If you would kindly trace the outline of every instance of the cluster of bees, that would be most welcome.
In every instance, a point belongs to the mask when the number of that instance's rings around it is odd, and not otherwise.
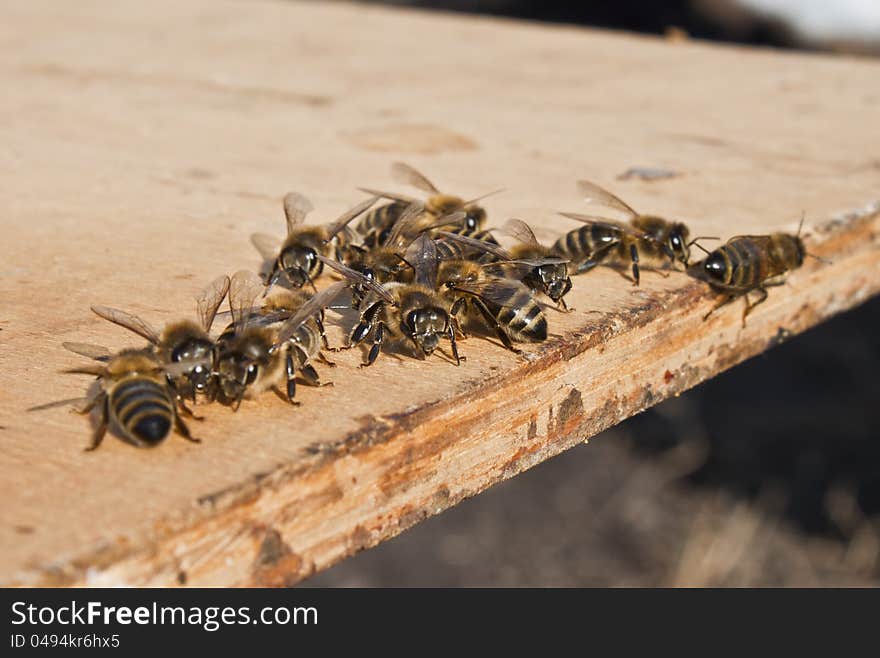
[[[328,224],[305,223],[313,205],[297,192],[284,197],[287,234],[283,241],[261,233],[251,237],[264,262],[263,276],[245,270],[214,280],[197,298],[198,321],[178,320],[159,331],[137,316],[110,307],[92,306],[94,313],[145,338],[148,346],[114,353],[100,346],[66,342],[64,347],[93,361],[71,370],[98,378],[77,409],[84,414],[97,409],[98,421],[89,450],[98,448],[109,426],[134,445],[151,446],[162,442],[173,430],[195,442],[183,418],[196,418],[188,403],[218,402],[237,410],[242,401],[272,390],[294,405],[298,381],[315,386],[323,385],[313,362],[332,366],[327,353],[365,343],[370,346],[361,367],[372,365],[387,343],[423,359],[438,351],[442,341],[449,341],[448,359],[458,365],[463,360],[456,341],[471,332],[497,338],[509,350],[518,351],[516,344],[544,341],[547,337],[546,299],[564,312],[573,277],[603,264],[625,266],[638,286],[642,264],[659,269],[681,268],[723,295],[708,315],[741,296],[747,300],[743,318],[767,298],[767,286],[778,285],[783,275],[801,265],[806,254],[800,235],[784,234],[737,236],[710,253],[691,237],[685,224],[639,213],[614,195],[591,182],[579,181],[578,188],[588,202],[626,216],[621,220],[593,214],[562,213],[581,224],[550,245],[541,244],[526,221],[511,218],[500,231],[485,228],[487,215],[478,198],[468,201],[439,191],[425,176],[406,164],[394,163],[393,177],[426,193],[424,200],[373,190],[361,190],[371,196]],[[324,329],[324,311],[343,296],[358,314],[347,347],[331,348]],[[211,334],[217,315],[228,315],[231,321],[215,339]],[[495,238],[499,231],[513,238],[514,245],[505,249]],[[337,280],[319,290],[315,283],[328,272]],[[689,255],[695,244],[706,257],[692,264]],[[227,299],[229,314],[217,313]]]

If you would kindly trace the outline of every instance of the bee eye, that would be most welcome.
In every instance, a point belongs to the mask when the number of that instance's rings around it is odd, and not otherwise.
[[[247,367],[246,374],[246,384],[251,384],[256,379],[258,368],[256,364],[251,364]]]

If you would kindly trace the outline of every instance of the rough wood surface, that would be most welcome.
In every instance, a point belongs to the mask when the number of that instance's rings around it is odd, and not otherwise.
[[[0,31],[0,171],[4,246],[0,277],[0,583],[41,585],[290,584],[498,482],[857,303],[880,290],[880,130],[880,64],[865,60],[795,55],[496,21],[335,4],[180,2],[22,2],[5,2]],[[473,337],[460,345],[468,363],[459,368],[436,358],[423,363],[384,355],[372,370],[357,370],[355,351],[340,356],[333,389],[300,389],[302,406],[293,410],[270,395],[235,414],[224,408],[206,409],[198,446],[173,437],[156,450],[138,450],[113,439],[88,455],[89,424],[64,409],[26,413],[28,406],[81,394],[87,381],[57,372],[80,361],[60,347],[64,340],[96,342],[118,348],[136,341],[88,312],[90,302],[127,308],[157,323],[192,312],[192,295],[217,274],[258,265],[248,234],[282,231],[281,196],[293,188],[312,198],[317,222],[360,200],[355,186],[395,188],[386,171],[395,158],[416,164],[443,188],[471,197],[502,186],[509,191],[486,202],[496,222],[514,213],[532,220],[547,241],[573,225],[553,212],[586,210],[573,189],[576,178],[590,178],[610,187],[637,208],[685,220],[697,234],[722,236],[794,228],[805,210],[811,249],[833,263],[808,262],[741,327],[739,305],[706,322],[700,319],[714,301],[703,286],[683,276],[646,275],[637,290],[610,268],[576,279],[568,316],[550,311],[552,339],[519,357]],[[663,167],[680,175],[652,182],[614,179],[633,166]]]

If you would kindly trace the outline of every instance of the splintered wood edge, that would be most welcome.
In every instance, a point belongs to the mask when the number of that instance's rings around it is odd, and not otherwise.
[[[114,543],[58,558],[54,564],[39,564],[14,576],[11,585],[134,586],[199,585],[287,586],[393,536],[416,523],[585,440],[628,417],[681,392],[880,292],[880,242],[877,224],[880,202],[839,216],[810,231],[809,249],[830,261],[829,265],[809,258],[791,285],[773,290],[768,300],[741,329],[741,305],[732,304],[706,322],[701,319],[715,299],[703,284],[682,277],[683,287],[656,295],[642,305],[600,317],[585,312],[581,329],[550,339],[513,368],[455,395],[388,417],[363,416],[360,429],[331,444],[313,444],[300,459],[257,475],[233,488],[211,493],[141,536],[120,536]]]

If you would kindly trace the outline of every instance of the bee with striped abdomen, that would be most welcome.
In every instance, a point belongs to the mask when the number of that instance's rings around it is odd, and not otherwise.
[[[699,238],[688,242],[689,230],[682,222],[670,222],[657,216],[640,214],[613,194],[593,183],[581,180],[576,184],[588,202],[614,209],[627,215],[629,224],[599,216],[570,213],[560,213],[564,216],[584,223],[583,227],[571,231],[557,240],[552,249],[559,255],[570,259],[574,273],[583,273],[604,262],[630,263],[634,285],[638,285],[640,280],[640,261],[645,260],[667,266],[680,261],[687,268],[691,247]]]
[[[98,378],[97,385],[76,410],[85,415],[97,407],[100,413],[90,446],[86,450],[94,450],[101,444],[108,427],[127,441],[139,447],[152,447],[162,442],[173,428],[187,440],[198,443],[178,414],[176,395],[169,381],[177,365],[164,365],[152,348],[123,350],[114,356],[104,347],[77,343],[64,343],[64,347],[73,352],[93,359],[98,362],[73,368],[65,372],[94,375]]]
[[[143,337],[153,346],[160,361],[165,364],[178,364],[181,373],[172,379],[172,383],[181,403],[181,408],[188,413],[182,399],[189,399],[196,403],[201,399],[211,402],[215,395],[213,372],[216,354],[215,341],[211,338],[210,333],[217,311],[228,291],[230,283],[229,277],[224,275],[216,279],[196,297],[199,322],[184,320],[168,323],[161,332],[139,317],[113,308],[102,306],[92,306],[91,310],[98,315]]]
[[[373,365],[383,345],[389,341],[408,344],[417,357],[424,359],[434,353],[443,337],[450,339],[453,358],[457,366],[461,361],[457,347],[455,329],[447,299],[437,291],[437,259],[433,241],[423,234],[411,246],[407,253],[413,269],[413,283],[390,282],[384,286],[356,271],[341,264],[326,260],[326,264],[337,271],[354,284],[362,286],[368,291],[358,323],[350,335],[350,346],[356,346],[372,335],[373,341],[366,360],[360,367]]]
[[[744,297],[746,304],[742,317],[742,326],[745,326],[747,317],[755,307],[766,301],[768,294],[767,288],[784,284],[783,275],[801,266],[807,253],[801,236],[802,220],[797,235],[780,232],[767,235],[747,235],[733,237],[723,245],[707,254],[706,258],[687,268],[690,275],[709,284],[713,288],[725,296],[703,317],[707,320],[714,312],[740,297]],[[755,290],[760,294],[756,302],[750,301],[748,295]]]
[[[568,260],[557,255],[553,249],[540,244],[531,228],[524,221],[517,219],[510,219],[503,229],[517,239],[517,243],[508,250],[482,241],[441,231],[439,235],[453,243],[466,245],[470,248],[488,255],[491,262],[485,265],[485,273],[491,277],[512,279],[521,281],[534,293],[540,292],[546,295],[563,310],[568,310],[563,297],[571,290],[572,284],[568,271]]]
[[[496,276],[492,271],[501,263],[481,264],[466,260],[446,260],[439,263],[437,282],[448,301],[451,316],[457,323],[474,324],[491,329],[507,349],[519,353],[518,349],[514,347],[513,342],[541,342],[547,338],[547,321],[542,309],[526,286],[518,280]]]
[[[468,201],[457,196],[441,193],[427,177],[409,165],[396,161],[391,168],[392,177],[400,183],[410,185],[424,192],[428,195],[424,203],[424,220],[426,224],[441,217],[460,211],[464,212],[460,225],[454,228],[470,235],[481,230],[486,220],[486,210],[477,203],[488,196],[488,194]],[[391,199],[392,203],[378,207],[363,217],[357,226],[357,230],[364,238],[364,244],[369,248],[385,244],[392,227],[397,219],[415,200],[407,196],[367,189],[361,191]]]
[[[354,241],[354,235],[347,226],[353,220],[367,210],[379,199],[375,196],[360,203],[344,213],[334,221],[325,225],[305,225],[305,219],[314,207],[304,196],[292,191],[284,198],[284,208],[287,226],[287,236],[281,245],[276,238],[262,233],[253,234],[250,239],[263,258],[272,263],[266,278],[266,294],[283,276],[294,289],[308,284],[314,289],[314,280],[323,272],[323,263],[316,257],[333,255],[340,256],[346,245]]]

